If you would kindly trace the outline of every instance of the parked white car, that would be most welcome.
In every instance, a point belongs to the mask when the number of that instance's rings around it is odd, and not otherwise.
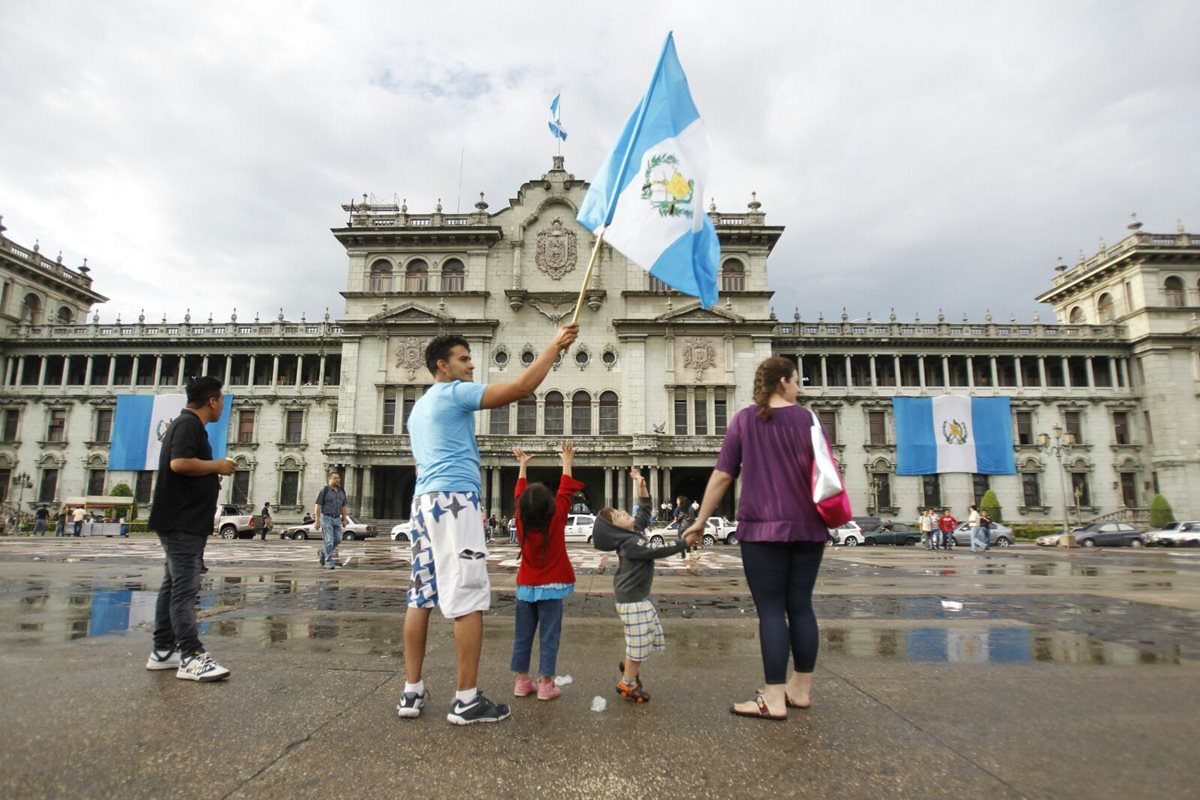
[[[412,520],[404,520],[392,527],[390,534],[391,541],[400,542],[408,542],[411,540],[413,524]]]
[[[1200,521],[1182,521],[1168,524],[1161,529],[1147,532],[1144,536],[1145,543],[1152,546],[1189,547],[1200,547]]]
[[[565,542],[580,542],[591,543],[593,528],[596,517],[590,514],[570,514],[567,519],[565,529]]]
[[[829,529],[830,536],[835,545],[840,544],[849,547],[854,547],[864,542],[864,535],[862,530],[858,523],[850,521],[837,528],[833,528]]]
[[[281,539],[303,540],[312,539],[320,540],[322,536],[320,523],[314,523],[294,525],[283,528],[279,534]],[[378,536],[378,531],[370,525],[356,521],[353,517],[348,517],[351,523],[343,527],[342,537],[344,541],[361,540]]]

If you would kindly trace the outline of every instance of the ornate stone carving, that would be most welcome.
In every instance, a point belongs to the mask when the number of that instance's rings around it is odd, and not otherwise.
[[[417,371],[424,367],[424,340],[414,337],[404,337],[397,340],[395,352],[395,367],[402,370],[406,370],[410,381],[414,380]]]
[[[709,339],[697,337],[690,337],[685,340],[683,345],[684,367],[695,371],[697,380],[702,380],[704,371],[716,366],[716,351],[712,343]]]
[[[537,237],[535,260],[536,267],[554,280],[560,280],[566,273],[575,269],[577,262],[577,237],[575,232],[563,228],[561,219],[555,218],[549,230],[540,232]]]

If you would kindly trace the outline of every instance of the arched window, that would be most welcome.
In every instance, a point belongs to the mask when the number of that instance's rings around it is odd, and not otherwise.
[[[390,292],[392,288],[392,278],[393,268],[391,263],[383,259],[379,259],[372,264],[370,270],[369,291],[374,292]]]
[[[517,435],[536,435],[537,421],[537,404],[536,397],[532,394],[518,401],[517,406]]]
[[[562,436],[564,432],[564,398],[562,394],[556,391],[551,391],[546,394],[544,402],[544,436]]]
[[[617,435],[619,431],[619,407],[617,394],[611,391],[605,391],[599,397],[599,435]]]
[[[32,324],[38,324],[41,319],[41,306],[40,299],[35,293],[29,293],[24,298],[21,311],[21,317],[22,321]]]
[[[59,309],[57,316],[57,322],[60,324],[70,324],[73,320],[74,316],[72,310],[68,307],[64,306]]]
[[[423,260],[419,259],[415,259],[408,263],[406,269],[406,274],[405,291],[410,292],[423,292],[428,291],[428,264]]]
[[[1185,299],[1184,286],[1182,280],[1176,276],[1170,276],[1164,280],[1164,293],[1167,306],[1182,307],[1185,303]]]
[[[721,272],[721,291],[743,291],[745,288],[745,268],[743,263],[739,260],[735,258],[727,259],[722,265]]]
[[[465,282],[465,268],[462,262],[457,259],[449,259],[442,265],[441,288],[442,292],[459,292],[463,291]]]
[[[1085,313],[1081,307],[1077,306],[1072,308],[1069,314],[1068,322],[1071,324],[1082,324],[1086,322],[1086,317]]]
[[[572,435],[591,435],[591,395],[585,391],[578,391],[572,395]]]
[[[1112,296],[1108,293],[1104,293],[1099,297],[1097,305],[1098,319],[1100,323],[1112,323],[1115,319],[1114,305]]]

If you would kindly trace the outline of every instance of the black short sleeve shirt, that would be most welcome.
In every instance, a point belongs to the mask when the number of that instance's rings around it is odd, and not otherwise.
[[[189,476],[170,470],[171,459],[184,458],[212,460],[212,452],[204,425],[194,413],[184,410],[171,424],[163,438],[152,508],[148,523],[150,529],[161,533],[178,532],[207,536],[211,533],[220,485],[218,475]]]

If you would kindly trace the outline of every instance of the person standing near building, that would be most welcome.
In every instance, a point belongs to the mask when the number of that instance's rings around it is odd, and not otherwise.
[[[340,473],[331,470],[327,477],[327,484],[321,489],[316,498],[313,512],[322,535],[323,544],[319,554],[319,564],[331,570],[336,568],[337,564],[334,557],[335,551],[340,543],[344,526],[349,524],[346,493],[340,488]]]
[[[85,519],[85,510],[81,507],[76,507],[73,512],[72,520],[73,524],[73,537],[80,537],[81,535],[83,523]]]
[[[148,670],[176,669],[177,678],[195,681],[210,682],[227,678],[231,672],[212,659],[199,639],[196,618],[196,602],[199,589],[204,550],[212,530],[221,476],[233,474],[235,462],[225,459],[214,460],[205,425],[220,419],[224,405],[221,380],[206,375],[193,380],[186,388],[187,405],[171,424],[163,438],[148,528],[157,534],[166,556],[164,576],[157,598],[152,652],[146,664]]]
[[[954,531],[958,524],[957,520],[950,512],[950,508],[944,508],[941,516],[938,518],[937,523],[942,548],[949,551],[954,545]]]
[[[55,515],[55,537],[65,537],[65,526],[67,513],[65,509],[60,508]]]
[[[919,521],[919,526],[927,549],[931,550],[936,549],[937,543],[934,531],[935,529],[933,513],[932,509],[926,509],[921,515]]]
[[[454,639],[458,658],[457,691],[446,719],[460,725],[503,720],[511,714],[508,705],[490,702],[476,686],[482,642],[482,612],[491,606],[480,504],[480,460],[474,433],[474,413],[479,410],[499,408],[531,395],[546,377],[560,354],[569,348],[578,336],[578,324],[562,325],[551,343],[513,382],[485,385],[473,383],[474,367],[468,342],[460,336],[444,335],[434,338],[425,349],[425,362],[435,381],[414,405],[408,423],[418,475],[412,506],[412,569],[404,627],[405,687],[396,709],[401,718],[416,718],[430,697],[422,674],[430,612],[438,607],[445,618],[454,620]]]
[[[49,511],[47,505],[42,505],[35,513],[35,520],[34,535],[45,536],[49,517]]]
[[[976,552],[977,546],[982,546],[982,542],[978,539],[980,522],[981,515],[975,505],[970,505],[967,523],[970,537],[970,548],[972,552]]]
[[[264,503],[260,516],[261,520],[260,537],[262,541],[265,541],[269,532],[273,526],[270,505],[269,501]]]

